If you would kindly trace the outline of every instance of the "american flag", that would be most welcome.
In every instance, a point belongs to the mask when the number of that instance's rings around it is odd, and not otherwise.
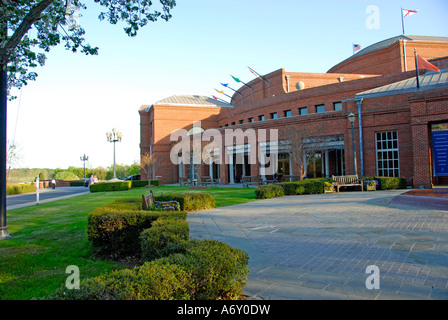
[[[353,51],[355,52],[361,49],[361,45],[357,44],[353,44]]]

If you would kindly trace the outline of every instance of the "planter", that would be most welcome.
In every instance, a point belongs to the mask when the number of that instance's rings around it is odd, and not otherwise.
[[[324,189],[324,193],[334,193],[335,191],[334,187],[331,187],[333,188],[326,190],[328,189]]]
[[[366,187],[367,191],[376,191],[376,186],[372,186],[368,185]]]

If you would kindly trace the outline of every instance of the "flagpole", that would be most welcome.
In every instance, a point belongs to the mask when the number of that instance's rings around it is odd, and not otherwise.
[[[403,9],[401,6],[401,11],[402,25],[402,29],[403,35],[405,34],[404,23]]]
[[[222,92],[216,89],[214,90],[217,91],[217,92],[222,94],[230,98],[231,100],[232,98],[232,97],[228,95],[222,91]]]
[[[419,77],[419,70],[418,61],[417,57],[416,48],[414,48],[415,63],[416,69],[416,81],[418,90],[420,88]]]

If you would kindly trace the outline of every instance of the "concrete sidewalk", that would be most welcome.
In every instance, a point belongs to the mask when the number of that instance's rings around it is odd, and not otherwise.
[[[250,258],[249,267],[251,272],[244,293],[251,299],[442,299],[448,299],[448,211],[421,208],[390,204],[392,199],[406,190],[396,191],[350,192],[332,194],[290,196],[189,213],[187,219],[192,237],[200,239],[215,239],[246,251]],[[372,265],[379,267],[379,289],[367,289],[366,280],[371,274],[366,272],[366,268]]]

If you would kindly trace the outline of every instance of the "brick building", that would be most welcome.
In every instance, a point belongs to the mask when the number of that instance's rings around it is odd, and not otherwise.
[[[185,129],[191,135],[196,130],[218,129],[223,135],[226,129],[240,130],[278,129],[278,171],[274,178],[298,176],[302,178],[349,174],[356,172],[361,176],[398,176],[406,178],[413,178],[415,186],[429,188],[437,184],[448,184],[448,146],[448,110],[448,38],[401,35],[369,46],[333,67],[326,73],[293,73],[280,69],[253,80],[238,89],[228,104],[211,98],[198,96],[173,96],[148,106],[144,105],[139,110],[141,121],[141,154],[149,153],[156,157],[152,178],[159,177],[162,183],[178,183],[180,175],[195,178],[199,175],[219,177],[222,184],[238,182],[243,175],[261,175],[267,179],[263,167],[258,160],[254,163],[249,162],[249,149],[246,143],[240,145],[222,140],[220,150],[215,150],[222,162],[197,166],[173,163],[170,153],[175,143],[170,140],[170,134],[177,129]],[[415,68],[414,49],[422,57],[438,67],[442,72],[430,71],[420,68],[418,89]],[[351,113],[355,114],[354,133],[356,159],[354,163],[352,127],[347,117]],[[258,148],[270,149],[269,142],[258,136]],[[195,121],[200,121],[201,128],[192,129]]]

